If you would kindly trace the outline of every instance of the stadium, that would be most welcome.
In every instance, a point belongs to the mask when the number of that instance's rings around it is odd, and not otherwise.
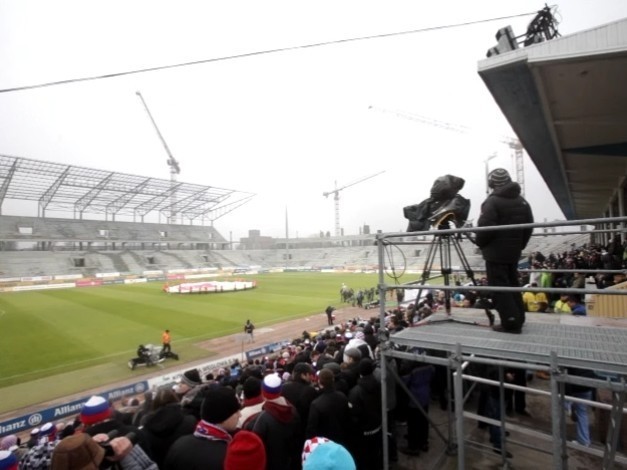
[[[242,361],[275,353],[306,331],[319,332],[326,328],[325,306],[337,305],[337,321],[350,322],[354,317],[384,319],[388,310],[401,307],[401,299],[387,294],[435,285],[444,293],[491,290],[474,283],[485,275],[483,257],[471,238],[472,228],[460,226],[442,230],[438,226],[416,233],[380,233],[297,239],[264,237],[254,228],[237,246],[214,227],[214,222],[246,205],[254,197],[252,193],[177,181],[174,169],[170,180],[0,154],[0,204],[17,201],[35,210],[23,215],[0,215],[0,323],[4,336],[0,350],[0,387],[4,401],[0,407],[0,437],[29,431],[45,422],[71,419],[93,393],[119,401],[176,383],[187,368],[196,367],[204,373]],[[534,272],[527,260],[533,253],[560,253],[587,245],[607,246],[617,237],[624,237],[627,220],[624,201],[627,191],[625,110],[627,101],[622,79],[627,68],[627,20],[622,20],[561,38],[545,38],[522,48],[500,40],[495,52],[478,63],[478,73],[550,189],[567,220],[532,224],[535,232],[520,261],[521,271]],[[449,369],[448,398],[462,404],[473,379],[463,374],[467,363],[484,361],[551,375],[539,395],[545,414],[539,421],[508,420],[507,429],[513,437],[509,448],[531,465],[566,469],[568,460],[606,469],[626,465],[624,412],[627,353],[627,283],[623,282],[605,291],[588,284],[576,292],[585,297],[588,317],[574,321],[566,316],[530,314],[529,331],[515,338],[501,338],[484,328],[469,328],[486,322],[481,311],[447,305],[440,321],[387,337],[381,358],[431,363]],[[431,464],[462,468],[480,460],[484,448],[476,444],[475,421],[482,421],[468,406],[452,406],[437,417],[445,422],[427,460]],[[588,384],[604,391],[595,408],[595,427],[602,428],[590,448],[568,442],[564,405],[564,384]],[[181,360],[166,360],[155,366],[130,370],[127,365],[139,344],[158,343],[165,328],[173,332],[173,348]],[[376,287],[378,300],[369,310],[341,301],[337,292],[343,283],[360,290]],[[568,366],[600,372],[600,377],[586,381],[559,372]],[[242,326],[251,317],[256,326],[255,345],[242,333]],[[619,269],[598,269],[587,274],[625,275],[624,265]],[[382,381],[395,379],[395,373],[382,366]],[[415,349],[426,347],[437,352],[431,359]],[[384,440],[385,469],[390,467],[388,442]],[[571,292],[563,288],[544,288],[547,293]],[[411,457],[402,463],[413,469]],[[384,413],[382,427],[390,426]]]

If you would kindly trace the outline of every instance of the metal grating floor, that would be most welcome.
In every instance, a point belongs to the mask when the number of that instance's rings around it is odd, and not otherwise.
[[[429,322],[422,326],[407,328],[389,338],[392,343],[410,347],[419,347],[442,351],[454,352],[457,344],[461,344],[463,353],[510,360],[549,364],[551,351],[558,355],[558,364],[564,366],[573,366],[616,374],[627,374],[627,328],[599,326],[589,326],[582,324],[564,324],[560,322],[561,315],[543,316],[549,321],[545,323],[528,315],[522,334],[496,333],[487,326],[487,320],[482,311],[475,313],[448,316],[444,313],[432,315]],[[449,321],[450,319],[466,322]],[[474,321],[479,324],[468,324]]]

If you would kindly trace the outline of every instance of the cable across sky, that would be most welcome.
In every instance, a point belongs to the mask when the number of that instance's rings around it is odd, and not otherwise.
[[[9,93],[62,85],[113,78],[171,69],[188,67],[215,62],[224,61],[297,50],[318,47],[361,41],[385,38],[462,27],[502,20],[534,15],[537,11],[497,17],[466,22],[434,26],[419,29],[402,31],[365,36],[333,40],[315,43],[257,51],[220,57],[202,59],[172,64],[167,64],[92,76],[80,77],[0,89],[0,93]]]

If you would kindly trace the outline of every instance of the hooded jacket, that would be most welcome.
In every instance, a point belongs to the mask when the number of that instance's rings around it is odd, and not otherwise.
[[[185,414],[182,410],[179,403],[170,403],[154,411],[147,415],[144,423],[143,430],[149,442],[150,447],[153,452],[152,458],[161,469],[164,463],[166,454],[174,442],[180,437],[184,435],[193,433],[197,424],[197,420],[193,415]]]
[[[270,400],[266,400],[261,413],[256,420],[253,430],[263,441],[266,450],[267,464],[266,468],[274,470],[287,470],[299,468],[300,462],[300,454],[303,444],[298,437],[301,424],[297,411],[283,396]]]
[[[511,182],[494,189],[481,206],[481,213],[477,223],[478,227],[496,226],[518,224],[533,223],[533,217],[531,209],[528,203],[521,195],[521,189],[519,183]],[[476,232],[476,243],[481,249],[484,259],[489,262],[509,264],[518,262],[522,251],[526,246],[531,236],[532,228],[520,229]]]

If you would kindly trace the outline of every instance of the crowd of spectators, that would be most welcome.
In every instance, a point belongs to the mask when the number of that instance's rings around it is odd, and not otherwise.
[[[585,289],[587,284],[593,284],[596,289],[603,289],[617,285],[627,280],[626,272],[619,272],[627,269],[627,249],[618,235],[606,245],[588,244],[558,253],[544,254],[538,251],[529,254],[525,264],[526,268],[520,270],[519,286],[523,288],[534,288],[522,293],[526,311],[548,313],[570,313],[576,315],[586,315],[584,297],[580,294],[536,291],[541,288],[564,289]],[[490,295],[469,289],[461,289],[452,293],[452,302],[454,306],[470,308],[492,308]],[[481,277],[476,280],[477,285],[487,286],[487,278]],[[472,286],[468,279],[464,281],[457,279],[457,285]]]
[[[247,362],[235,361],[228,367],[218,368],[203,376],[197,368],[186,370],[176,384],[148,392],[142,397],[125,400],[122,406],[115,406],[101,396],[93,396],[85,402],[75,419],[62,423],[48,423],[32,432],[28,442],[21,443],[14,435],[3,438],[2,469],[48,469],[59,470],[113,468],[128,470],[181,470],[234,468],[243,469],[378,469],[383,467],[382,439],[381,378],[379,340],[380,321],[377,317],[369,320],[356,319],[316,332],[305,331],[288,345],[273,354]],[[428,421],[420,413],[419,408],[428,410],[434,367],[392,359],[388,366],[400,374],[416,399],[399,399],[394,380],[389,380],[387,412],[393,426],[406,425],[406,444],[397,447],[414,458],[429,449]],[[385,331],[398,331],[408,325],[404,308],[388,312]],[[390,435],[392,461],[397,458],[396,440]]]
[[[316,332],[303,331],[301,336],[276,353],[247,362],[234,361],[230,367],[219,368],[202,377],[198,369],[188,369],[175,386],[165,386],[145,394],[143,400],[133,398],[116,407],[101,396],[93,396],[83,404],[80,414],[68,422],[48,423],[31,431],[29,439],[24,442],[15,435],[5,436],[0,443],[0,469],[5,470],[59,470],[116,468],[125,470],[264,469],[378,469],[383,466],[382,443],[382,414],[385,410],[388,419],[390,461],[396,460],[398,451],[416,459],[429,450],[429,405],[436,400],[443,409],[447,406],[446,370],[424,363],[389,358],[386,365],[391,374],[400,376],[403,386],[390,379],[386,382],[387,410],[381,409],[381,368],[379,350],[380,337],[398,332],[417,323],[445,306],[445,291],[432,289],[418,302],[388,310],[383,329],[377,316],[367,320],[356,319]],[[521,287],[585,288],[586,279],[592,278],[599,289],[606,288],[626,280],[622,273],[578,274],[577,270],[618,270],[627,268],[625,245],[617,237],[608,246],[588,245],[558,254],[532,253],[529,257],[530,271],[522,271]],[[577,296],[528,291],[522,294],[529,311],[552,311],[562,313],[585,314],[585,307]],[[465,289],[452,294],[453,305],[481,308],[489,307],[490,297]],[[573,408],[583,425],[578,431],[578,441],[588,446],[587,422],[581,409]],[[518,414],[528,415],[524,402],[510,397],[507,406]],[[484,394],[484,414],[491,416],[493,389]],[[500,441],[495,437],[498,430],[490,429],[494,451],[500,454]],[[397,445],[396,435],[402,435],[404,442]]]

